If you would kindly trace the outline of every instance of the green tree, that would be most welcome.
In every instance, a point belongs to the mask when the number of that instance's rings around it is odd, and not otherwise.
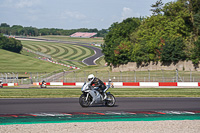
[[[159,44],[161,40],[161,38],[165,38],[167,37],[173,39],[179,37],[185,38],[184,39],[184,41],[188,41],[190,37],[191,27],[191,23],[189,20],[190,16],[189,12],[184,4],[185,3],[177,2],[172,2],[165,4],[162,9],[158,10],[163,12],[162,13],[148,17],[144,19],[141,25],[138,29],[137,33],[131,34],[132,38],[134,38],[135,42],[140,44],[141,45],[146,49],[145,51],[146,55],[142,55],[148,59],[143,60],[146,61],[146,60],[150,61],[156,61],[160,60],[159,56],[160,56],[157,50],[159,49]],[[133,51],[133,55],[137,55],[138,53],[137,52],[139,51]],[[183,51],[185,52],[189,52],[189,46],[187,46],[188,50]],[[141,57],[139,57],[143,59],[145,58]]]
[[[185,60],[186,58],[186,56],[184,52],[185,46],[182,38],[180,37],[176,38],[169,38],[165,40],[165,44],[162,49],[161,52],[161,61],[164,62],[176,62],[180,60]]]
[[[162,1],[163,0],[160,0],[158,1],[154,4],[153,4],[150,6],[154,9],[149,10],[153,12],[152,14],[155,15],[161,14],[162,10],[162,6],[164,5]]]
[[[0,27],[9,27],[11,26],[6,23],[1,23]]]
[[[133,49],[131,55],[131,61],[139,63],[145,62],[149,62],[150,60],[148,52],[148,49],[145,47],[147,47],[144,43],[142,46],[140,42],[140,44],[136,43],[133,47]]]
[[[0,37],[0,48],[3,49],[14,52],[19,53],[21,52],[19,51],[21,51],[23,47],[21,43],[22,42],[13,38],[8,38],[4,36],[1,34]]]
[[[196,29],[196,33],[198,37],[200,34],[200,11],[194,15],[194,26]]]
[[[193,63],[195,64],[199,64],[200,58],[200,36],[199,39],[194,43],[195,45],[194,49],[193,49],[191,58]]]
[[[22,33],[23,31],[23,27],[19,25],[14,25],[11,27],[11,31],[13,35],[20,35],[24,33]]]
[[[108,34],[106,35],[104,39],[105,43],[102,46],[102,52],[104,53],[106,62],[108,62],[108,65],[112,64],[114,65],[128,63],[126,62],[130,61],[129,53],[127,53],[127,52],[130,52],[131,53],[131,47],[128,45],[132,45],[131,44],[130,34],[135,31],[139,26],[141,22],[142,21],[138,18],[127,18],[127,19],[123,21],[120,23],[114,23],[110,26],[108,30],[109,30]],[[125,48],[126,54],[125,55],[123,50],[121,45],[123,45],[129,47],[130,47],[129,51],[126,51]]]

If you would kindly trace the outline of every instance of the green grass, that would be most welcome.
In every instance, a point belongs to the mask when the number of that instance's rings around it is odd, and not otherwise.
[[[110,92],[116,97],[200,97],[200,88],[110,88],[109,91]],[[0,98],[56,98],[75,97],[79,97],[81,94],[81,90],[80,88],[76,89],[33,89],[9,89],[5,88],[7,89],[0,89]]]
[[[103,38],[77,38],[65,36],[58,36],[50,35],[48,36],[41,36],[40,38],[50,39],[55,40],[70,41],[80,42],[87,43],[92,43],[103,44],[104,42]]]
[[[64,63],[68,65],[74,65],[78,67],[82,67],[86,66],[85,64],[81,63],[82,60],[88,57],[93,55],[94,53],[94,51],[90,49],[83,47],[75,45],[70,44],[66,44],[50,42],[26,41],[22,41],[23,46],[28,49],[35,51],[40,51],[38,52],[44,53],[51,56],[55,61],[58,61]]]
[[[101,66],[105,66],[106,63],[104,59],[104,56],[103,56],[99,58],[96,62],[97,65]]]
[[[66,67],[58,65],[48,62],[37,59],[36,59],[32,57],[33,55],[28,56],[21,54],[19,54],[11,52],[1,49],[0,50],[0,72],[51,72],[60,69],[69,69]],[[25,51],[23,52],[27,54]]]

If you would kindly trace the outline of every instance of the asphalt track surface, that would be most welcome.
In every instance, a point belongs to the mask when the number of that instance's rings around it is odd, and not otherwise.
[[[100,112],[111,111],[115,112],[126,111],[158,111],[162,110],[173,111],[191,111],[200,110],[200,98],[116,98],[116,105],[113,107],[107,107],[101,104],[97,104],[86,108],[82,108],[79,104],[79,99],[77,98],[43,98],[39,99],[34,98],[36,99],[0,99],[0,114],[14,114],[35,113],[40,113],[44,112],[47,113],[76,112]]]
[[[53,40],[46,39],[32,38],[31,37],[27,38],[15,37],[20,40],[21,39],[27,39],[40,41],[51,42],[60,43],[64,43],[74,45],[76,45],[88,48],[93,50],[95,53],[94,55],[87,58],[82,61],[83,63],[89,66],[90,65],[96,65],[95,61],[99,58],[104,55],[102,52],[103,51],[99,48],[91,46],[88,46],[91,44],[87,43],[76,42],[72,41],[74,42],[70,41],[67,41]]]

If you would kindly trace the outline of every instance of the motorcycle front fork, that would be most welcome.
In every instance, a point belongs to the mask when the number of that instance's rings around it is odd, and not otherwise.
[[[89,93],[87,93],[86,100],[87,102],[89,95]]]

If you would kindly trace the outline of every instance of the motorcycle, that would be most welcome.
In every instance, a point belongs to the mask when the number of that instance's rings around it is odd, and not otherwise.
[[[104,91],[105,95],[106,94],[106,98],[104,98],[100,92],[96,90],[92,85],[91,87],[91,81],[89,82],[85,82],[84,85],[83,85],[81,90],[83,94],[80,96],[79,101],[80,105],[83,107],[87,107],[93,104],[93,103],[98,104],[103,104],[109,107],[110,107],[114,106],[116,101],[114,96],[109,92],[106,93],[106,91],[110,88],[110,85],[107,85],[106,89]]]
[[[0,88],[3,88],[3,83],[0,83]]]
[[[43,83],[39,86],[42,88],[46,88],[46,83]]]

